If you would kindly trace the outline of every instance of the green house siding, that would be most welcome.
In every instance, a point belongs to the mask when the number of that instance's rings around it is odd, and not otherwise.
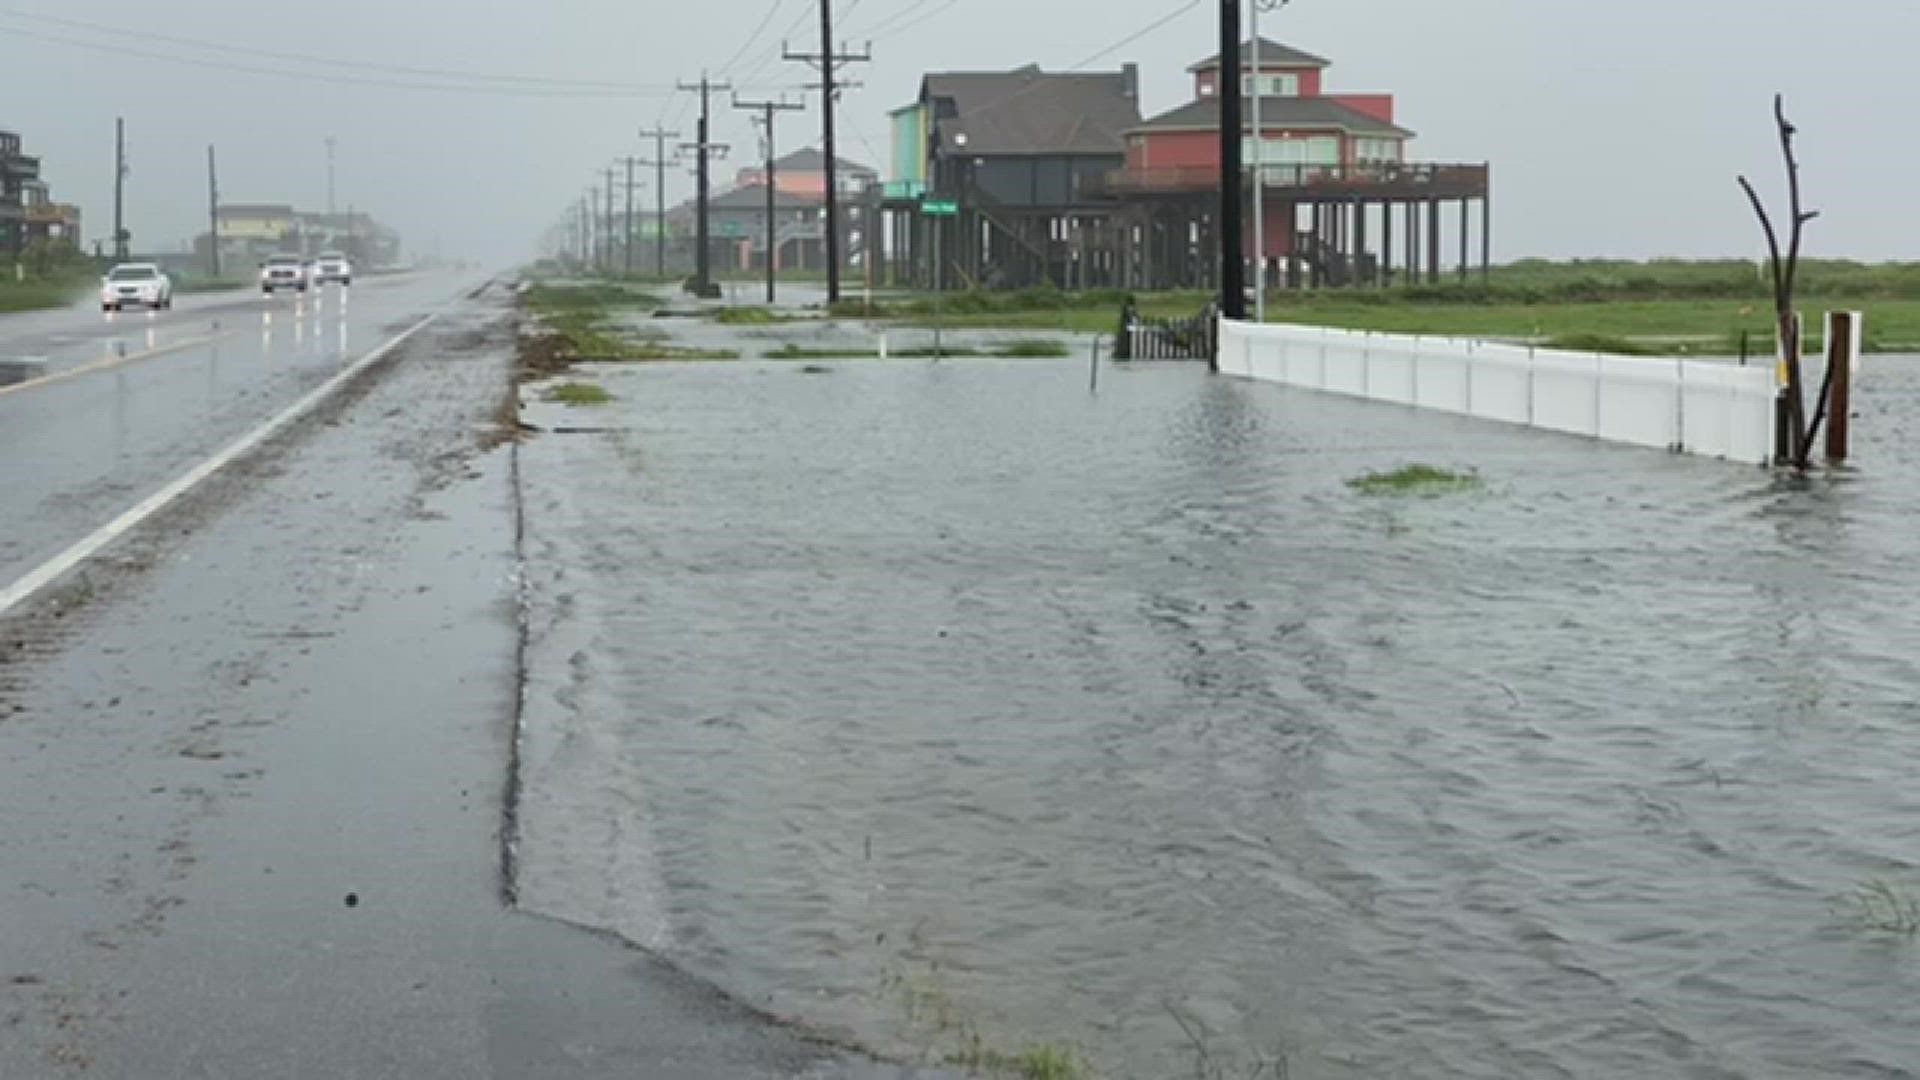
[[[927,116],[924,106],[916,104],[892,112],[892,170],[889,179],[896,182],[924,185],[926,178],[926,159],[928,140]]]

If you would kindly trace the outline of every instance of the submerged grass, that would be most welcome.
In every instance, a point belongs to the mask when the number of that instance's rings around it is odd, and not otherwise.
[[[713,315],[714,322],[722,325],[739,326],[764,326],[799,321],[797,317],[765,307],[751,306],[731,306],[718,309]]]
[[[616,308],[654,309],[664,305],[664,301],[656,294],[616,282],[538,282],[529,287],[525,297],[528,307],[538,314],[550,314],[565,311],[603,311]]]
[[[898,359],[966,358],[1024,359],[1065,358],[1073,355],[1070,347],[1065,343],[1043,339],[1019,339],[1013,341],[975,345],[944,345],[937,351],[930,345],[914,346],[889,350],[888,357]],[[778,360],[858,359],[878,359],[880,354],[874,349],[815,347],[789,343],[762,353],[764,358]]]
[[[1860,883],[1854,890],[1840,898],[1839,907],[1852,921],[1866,929],[1911,938],[1920,936],[1920,897],[1908,890],[1882,879],[1873,879]]]
[[[1475,471],[1455,471],[1424,464],[1411,464],[1386,472],[1369,472],[1346,482],[1349,487],[1364,495],[1434,495],[1476,489],[1482,485],[1482,480]]]
[[[668,333],[655,327],[637,328],[613,323],[614,314],[657,309],[661,302],[657,296],[619,283],[594,282],[577,284],[539,283],[530,286],[524,298],[526,306],[551,341],[553,355],[564,361],[674,361],[738,359],[736,350],[692,348],[668,344]]]
[[[1083,1057],[1072,1048],[1050,1044],[1038,1044],[1010,1053],[984,1045],[976,1035],[967,1047],[949,1056],[948,1063],[973,1072],[1031,1080],[1092,1080],[1095,1075]]]
[[[544,395],[544,400],[574,406],[595,406],[608,404],[614,400],[613,395],[596,384],[576,382],[567,382],[549,388]]]

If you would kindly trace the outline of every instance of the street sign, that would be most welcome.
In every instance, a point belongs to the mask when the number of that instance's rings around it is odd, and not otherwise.
[[[920,207],[923,214],[930,216],[956,216],[958,212],[958,205],[956,201],[946,200],[923,199]]]

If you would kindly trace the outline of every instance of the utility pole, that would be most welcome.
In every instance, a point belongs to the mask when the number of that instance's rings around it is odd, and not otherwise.
[[[588,219],[589,251],[588,264],[591,269],[598,270],[602,263],[602,248],[604,243],[599,218],[600,188],[596,185],[588,187],[583,211]]]
[[[706,298],[713,289],[710,279],[709,257],[710,253],[708,208],[709,204],[709,154],[717,153],[724,156],[727,146],[710,142],[710,95],[713,90],[732,91],[731,83],[714,83],[704,73],[698,84],[679,83],[681,91],[698,91],[702,100],[695,144],[682,144],[682,149],[694,149],[697,153],[696,185],[697,189],[696,264],[693,291],[697,297]]]
[[[626,172],[625,226],[624,233],[624,274],[630,278],[634,269],[634,251],[636,236],[634,212],[635,170],[638,159],[629,156],[623,159]]]
[[[736,96],[733,103],[736,108],[760,112],[756,122],[762,126],[765,134],[766,240],[767,301],[770,306],[776,302],[776,287],[778,263],[776,208],[776,157],[775,116],[778,111],[804,111],[804,104],[786,102],[783,95],[781,100],[743,101]]]
[[[643,138],[655,139],[655,153],[652,159],[640,159],[639,164],[650,165],[656,169],[656,205],[657,211],[655,231],[656,263],[656,276],[663,280],[666,275],[665,250],[667,237],[665,217],[665,171],[670,162],[666,152],[666,139],[679,139],[680,132],[658,128],[640,130],[639,135]]]
[[[825,198],[825,245],[828,281],[828,301],[835,304],[840,298],[840,281],[836,144],[835,139],[835,102],[840,89],[854,84],[836,82],[835,65],[871,61],[871,43],[859,54],[852,53],[844,45],[837,54],[833,45],[831,12],[832,0],[819,0],[821,21],[821,52],[817,54],[795,53],[782,46],[785,60],[817,64],[821,72]]]
[[[1219,220],[1221,311],[1226,318],[1241,319],[1245,317],[1244,274],[1244,244],[1242,203],[1244,192],[1241,145],[1243,135],[1240,48],[1240,0],[1220,0],[1221,71],[1216,96],[1220,106],[1221,195]]]
[[[113,240],[116,261],[125,261],[128,257],[128,235],[124,225],[124,182],[129,172],[125,150],[125,126],[123,118],[116,118],[116,170],[114,204],[114,231]]]
[[[1266,231],[1265,212],[1266,178],[1264,167],[1265,142],[1262,115],[1262,47],[1259,18],[1262,11],[1271,11],[1285,6],[1288,0],[1252,0],[1249,11],[1253,92],[1251,96],[1253,143],[1254,200],[1253,205],[1255,245],[1255,320],[1265,322],[1267,281]]]
[[[326,149],[328,177],[327,184],[327,213],[330,219],[336,214],[336,181],[335,154],[337,141],[335,137],[329,136],[324,139]]]
[[[606,183],[605,188],[605,216],[603,220],[602,238],[602,272],[610,275],[614,268],[613,239],[614,235],[613,224],[615,194],[614,177],[615,169],[609,165],[604,171]]]
[[[218,188],[215,149],[213,145],[208,146],[209,209],[210,217],[209,245],[212,278],[218,279],[221,273],[220,256],[219,215],[219,192]]]

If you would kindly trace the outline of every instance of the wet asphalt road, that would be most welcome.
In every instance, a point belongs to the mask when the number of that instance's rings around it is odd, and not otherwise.
[[[0,621],[0,1011],[0,1077],[879,1077],[900,1075],[800,1038],[616,939],[509,909],[502,870],[513,728],[520,683],[513,450],[488,446],[513,344],[508,310],[499,291],[458,306],[331,404],[185,497],[70,578]],[[290,300],[264,328],[259,301],[175,312],[176,321],[232,311],[248,331],[211,345],[0,398],[0,445],[6,448],[4,581],[373,346],[379,331],[447,303],[465,283],[439,277],[358,290],[344,319],[325,306],[305,329],[287,325]],[[18,339],[74,323],[65,313],[23,320]]]
[[[240,292],[181,298],[174,311],[103,315],[94,305],[0,319],[0,356],[39,357],[52,380],[45,384],[0,387],[0,490],[4,490],[7,527],[0,531],[0,583],[11,581],[307,392],[384,337],[388,328],[444,304],[477,282],[430,274],[366,279],[349,291],[332,287],[301,298]]]

